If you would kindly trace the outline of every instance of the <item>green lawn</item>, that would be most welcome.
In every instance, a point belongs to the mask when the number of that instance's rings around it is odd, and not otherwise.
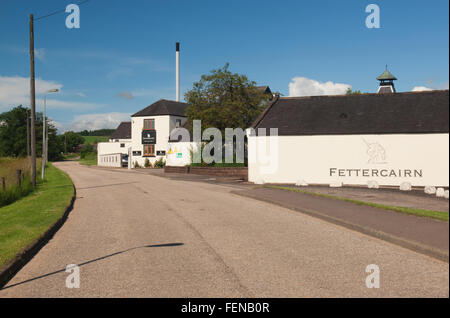
[[[87,153],[84,158],[80,158],[79,161],[80,164],[91,166],[92,165],[97,165],[97,154],[93,152],[89,153]]]
[[[291,191],[313,195],[321,197],[329,198],[354,203],[358,205],[365,205],[386,210],[389,210],[401,213],[410,214],[423,217],[427,217],[444,221],[449,222],[449,213],[446,212],[427,210],[410,208],[406,207],[391,206],[382,204],[357,200],[336,196],[308,191],[300,189],[290,187],[276,186],[266,185],[265,187]]]
[[[92,144],[102,142],[107,142],[109,141],[109,137],[107,136],[82,136],[85,144]]]
[[[40,183],[35,191],[31,194],[7,206],[0,208],[0,267],[19,253],[28,245],[37,239],[47,230],[64,214],[66,207],[70,204],[74,191],[72,182],[68,175],[56,168],[50,163],[46,173],[46,179],[45,183]]]

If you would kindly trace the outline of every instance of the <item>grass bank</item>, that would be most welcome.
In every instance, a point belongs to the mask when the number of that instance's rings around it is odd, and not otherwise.
[[[12,259],[27,246],[37,239],[57,221],[64,213],[72,198],[74,191],[72,182],[68,175],[56,168],[50,163],[46,173],[46,181],[39,184],[33,193],[7,206],[0,208],[0,267]]]
[[[97,153],[93,152],[88,152],[90,153],[81,154],[80,159],[78,160],[80,164],[91,166],[93,165],[97,165]]]
[[[438,211],[427,210],[404,207],[391,206],[377,203],[362,201],[331,195],[313,192],[301,189],[289,187],[267,185],[265,187],[290,191],[318,196],[333,199],[349,202],[359,205],[364,205],[391,211],[419,216],[423,217],[427,217],[439,220],[449,222],[449,213]]]

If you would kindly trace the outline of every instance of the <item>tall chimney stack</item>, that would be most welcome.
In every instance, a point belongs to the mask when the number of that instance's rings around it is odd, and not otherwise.
[[[178,42],[176,42],[176,101],[179,102],[180,100],[180,43]]]

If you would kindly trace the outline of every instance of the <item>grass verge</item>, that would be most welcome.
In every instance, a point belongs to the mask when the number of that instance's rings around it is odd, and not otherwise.
[[[46,173],[46,182],[40,183],[35,191],[31,194],[7,206],[0,208],[0,267],[12,259],[26,247],[37,239],[55,223],[64,213],[72,198],[74,191],[72,182],[68,175],[56,168],[50,163]]]
[[[88,153],[84,154],[83,158],[80,158],[79,161],[80,164],[86,165],[88,166],[97,165],[97,153],[93,152]]]
[[[265,185],[265,187],[284,190],[312,195],[349,202],[359,205],[364,205],[382,209],[389,210],[401,213],[414,215],[422,217],[427,217],[443,221],[449,222],[449,213],[438,211],[427,210],[404,207],[391,206],[377,203],[362,201],[331,195],[313,192],[305,190],[289,187],[277,186]]]

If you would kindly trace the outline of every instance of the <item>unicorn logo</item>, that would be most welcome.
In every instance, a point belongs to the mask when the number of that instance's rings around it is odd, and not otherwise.
[[[383,164],[387,163],[386,160],[386,152],[384,148],[385,147],[382,147],[380,143],[376,142],[369,143],[364,138],[363,140],[366,145],[367,145],[367,149],[366,153],[368,154],[369,158],[368,163],[371,164]]]

